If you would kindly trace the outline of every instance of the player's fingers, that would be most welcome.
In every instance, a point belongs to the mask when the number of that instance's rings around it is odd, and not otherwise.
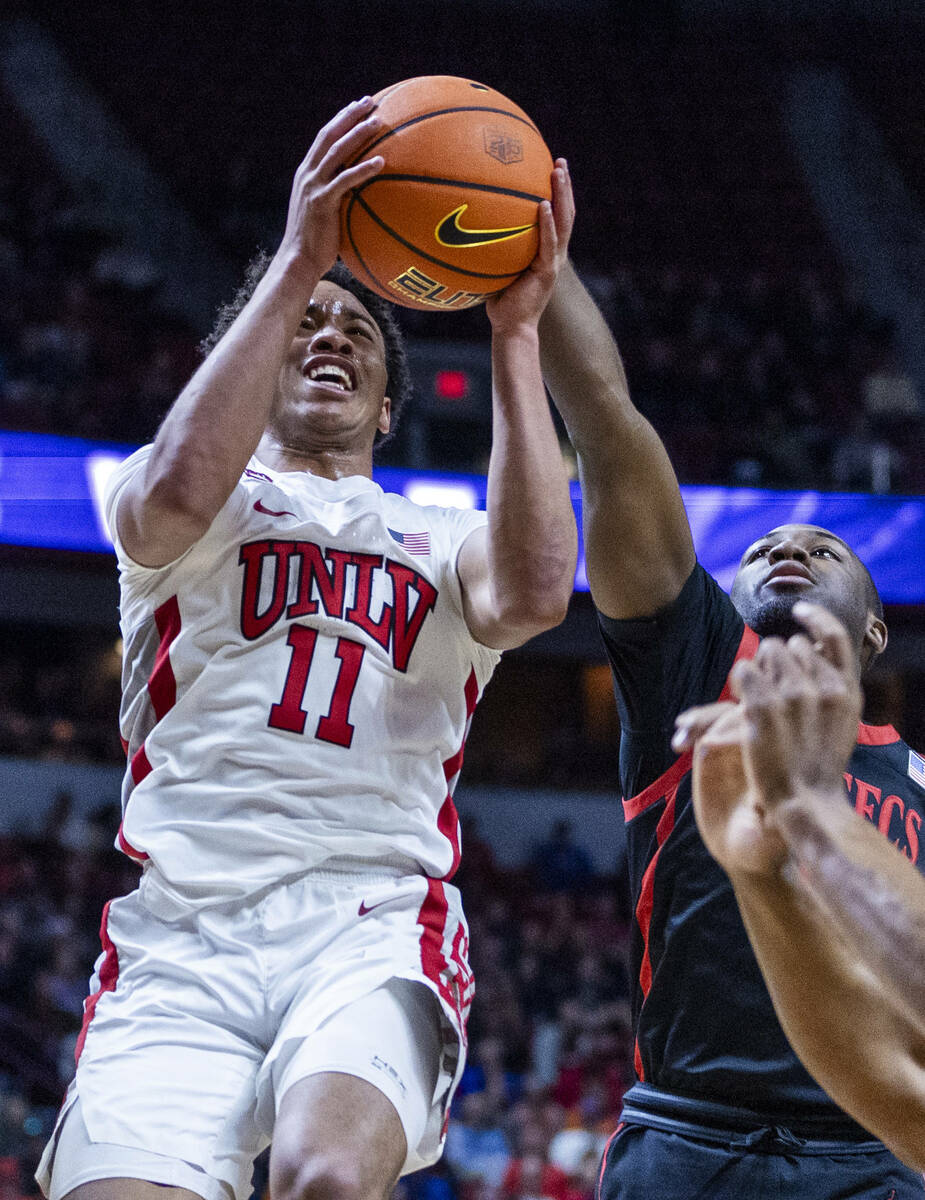
[[[754,659],[739,659],[733,666],[729,675],[729,686],[733,696],[739,701],[742,697],[742,689],[745,682],[762,676],[762,669]],[[772,639],[764,639],[767,641]]]
[[[854,671],[847,672],[839,670],[827,659],[805,635],[796,635],[787,642],[788,653],[794,660],[799,661],[805,673],[806,686],[809,690],[805,706],[807,714],[805,720],[808,727],[811,716],[817,717],[827,725],[835,714],[850,713],[852,721],[859,716],[862,706],[862,695],[859,682]]]
[[[853,674],[855,670],[855,657],[847,631],[839,619],[822,607],[805,601],[798,601],[793,608],[793,615],[807,630],[812,639],[817,650],[840,671]]]
[[[537,254],[533,264],[533,268],[541,271],[550,270],[553,266],[558,248],[558,236],[551,203],[544,200],[539,204],[537,216],[539,243]]]
[[[384,160],[382,156],[376,155],[338,173],[327,185],[323,190],[324,195],[338,197],[342,196],[352,188],[357,187],[381,171],[384,165]]]
[[[681,753],[688,749],[709,730],[714,729],[721,721],[737,711],[737,706],[731,702],[718,702],[692,708],[678,715],[671,744],[674,753]]]
[[[831,663],[819,653],[814,644],[805,634],[797,634],[789,638],[786,644],[787,655],[794,663],[798,664],[803,673],[812,681],[827,680],[838,673]]]
[[[762,640],[752,660],[753,665],[765,674],[767,678],[776,683],[780,682],[782,668],[785,660],[785,643],[780,637],[767,637]]]
[[[367,118],[375,106],[372,97],[366,96],[345,106],[319,130],[301,166],[310,168],[316,166],[327,152],[330,146],[361,121]]]
[[[552,202],[560,244],[566,244],[570,237],[575,219],[575,204],[567,162],[563,157],[556,160],[551,179]]]
[[[344,164],[359,154],[363,148],[384,127],[381,118],[374,112],[330,144],[317,164],[317,177],[324,183],[328,182],[340,172]]]

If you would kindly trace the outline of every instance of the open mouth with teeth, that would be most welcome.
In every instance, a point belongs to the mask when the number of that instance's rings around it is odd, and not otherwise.
[[[345,392],[351,392],[355,390],[356,382],[354,376],[345,366],[332,362],[316,361],[307,365],[304,373],[310,381],[332,387]]]

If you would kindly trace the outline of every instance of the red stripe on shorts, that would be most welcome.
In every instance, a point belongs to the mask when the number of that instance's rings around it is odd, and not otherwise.
[[[449,967],[443,949],[447,922],[448,904],[443,883],[436,879],[428,879],[428,890],[418,916],[418,923],[423,930],[420,940],[422,969],[425,976],[434,983],[443,999],[455,1009],[457,1004],[445,978]]]
[[[119,847],[126,855],[139,862],[143,862],[147,861],[149,857],[146,853],[135,848],[127,839],[124,834],[123,827],[121,822],[117,832],[117,839]]]
[[[601,1200],[601,1191],[609,1153],[613,1142],[624,1126],[624,1122],[620,1122],[608,1140],[604,1148],[597,1184],[595,1191],[595,1200]]]
[[[75,1048],[75,1063],[78,1062],[84,1046],[88,1029],[98,1003],[103,994],[115,989],[118,977],[119,965],[117,951],[109,936],[108,929],[108,920],[111,901],[107,901],[103,908],[100,931],[100,938],[105,957],[98,971],[99,989],[84,1001],[84,1012],[82,1024]]]

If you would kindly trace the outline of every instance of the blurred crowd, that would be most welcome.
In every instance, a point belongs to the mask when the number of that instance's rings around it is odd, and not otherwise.
[[[452,1112],[444,1158],[439,1165],[401,1181],[394,1200],[590,1200],[603,1145],[616,1124],[621,1098],[632,1074],[628,977],[625,964],[628,921],[623,893],[612,878],[596,878],[587,859],[558,826],[520,871],[499,870],[489,847],[471,825],[464,830],[464,861],[458,877],[468,915],[477,992],[469,1024],[470,1058]],[[98,928],[103,903],[134,888],[138,869],[110,846],[119,815],[109,803],[78,820],[63,792],[49,810],[39,836],[0,839],[0,1200],[38,1195],[31,1177],[73,1069],[73,1057],[91,965],[99,951]],[[266,1159],[257,1168],[255,1200],[266,1196]]]
[[[896,356],[893,329],[848,295],[839,280],[813,265],[749,269],[740,274],[661,264],[648,271],[637,268],[587,277],[623,351],[634,399],[664,437],[682,482],[918,492],[925,489],[925,463],[916,450],[924,433],[922,399]],[[159,265],[130,252],[50,175],[35,176],[15,162],[0,165],[0,281],[6,300],[0,315],[0,426],[132,442],[146,441],[198,362],[195,332],[158,304]],[[416,436],[415,422],[425,419],[413,400],[389,460],[409,466],[440,468],[440,438]],[[404,311],[403,324],[414,337],[486,337],[482,313],[434,317]],[[469,428],[453,427],[454,469],[483,470],[490,431],[484,420]],[[437,461],[420,461],[429,444]]]
[[[121,687],[121,644],[111,633],[92,630],[55,629],[45,626],[34,629],[0,627],[0,755],[12,755],[47,761],[124,764],[125,757],[119,737],[118,716]]]

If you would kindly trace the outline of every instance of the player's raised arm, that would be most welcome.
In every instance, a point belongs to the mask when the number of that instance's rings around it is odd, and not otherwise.
[[[553,173],[553,203],[539,206],[540,247],[532,266],[513,285],[489,300],[486,307],[492,326],[493,437],[488,477],[488,527],[470,536],[460,553],[459,566],[467,624],[478,640],[499,650],[519,645],[530,637],[561,622],[572,591],[577,553],[577,537],[566,472],[540,372],[538,322],[566,255],[574,211],[564,160],[558,160]]]
[[[737,664],[731,680],[740,705],[713,705],[682,718],[676,749],[694,745],[694,806],[704,840],[730,877],[748,934],[784,1030],[803,1063],[835,1101],[915,1169],[925,1169],[925,882],[912,864],[881,833],[846,805],[841,774],[852,748],[861,704],[855,662],[845,631],[835,617],[813,605],[795,609],[826,658],[804,637],[765,640],[754,661]]]
[[[383,164],[378,156],[345,170],[339,169],[375,130],[377,120],[371,98],[348,105],[322,128],[295,174],[284,235],[267,271],[239,316],[181,393],[162,424],[142,478],[126,487],[118,505],[117,520],[120,537],[130,557],[147,566],[158,566],[173,561],[203,535],[232,492],[267,425],[284,356],[297,331],[315,285],[337,257],[339,203],[345,192],[375,174]]]
[[[601,314],[572,267],[566,263],[540,324],[542,370],[554,401],[565,422],[578,457],[582,489],[585,550],[591,592],[599,610],[616,619],[646,616],[674,600],[694,565],[694,549],[674,470],[658,435],[631,402],[624,368],[615,341]]]

